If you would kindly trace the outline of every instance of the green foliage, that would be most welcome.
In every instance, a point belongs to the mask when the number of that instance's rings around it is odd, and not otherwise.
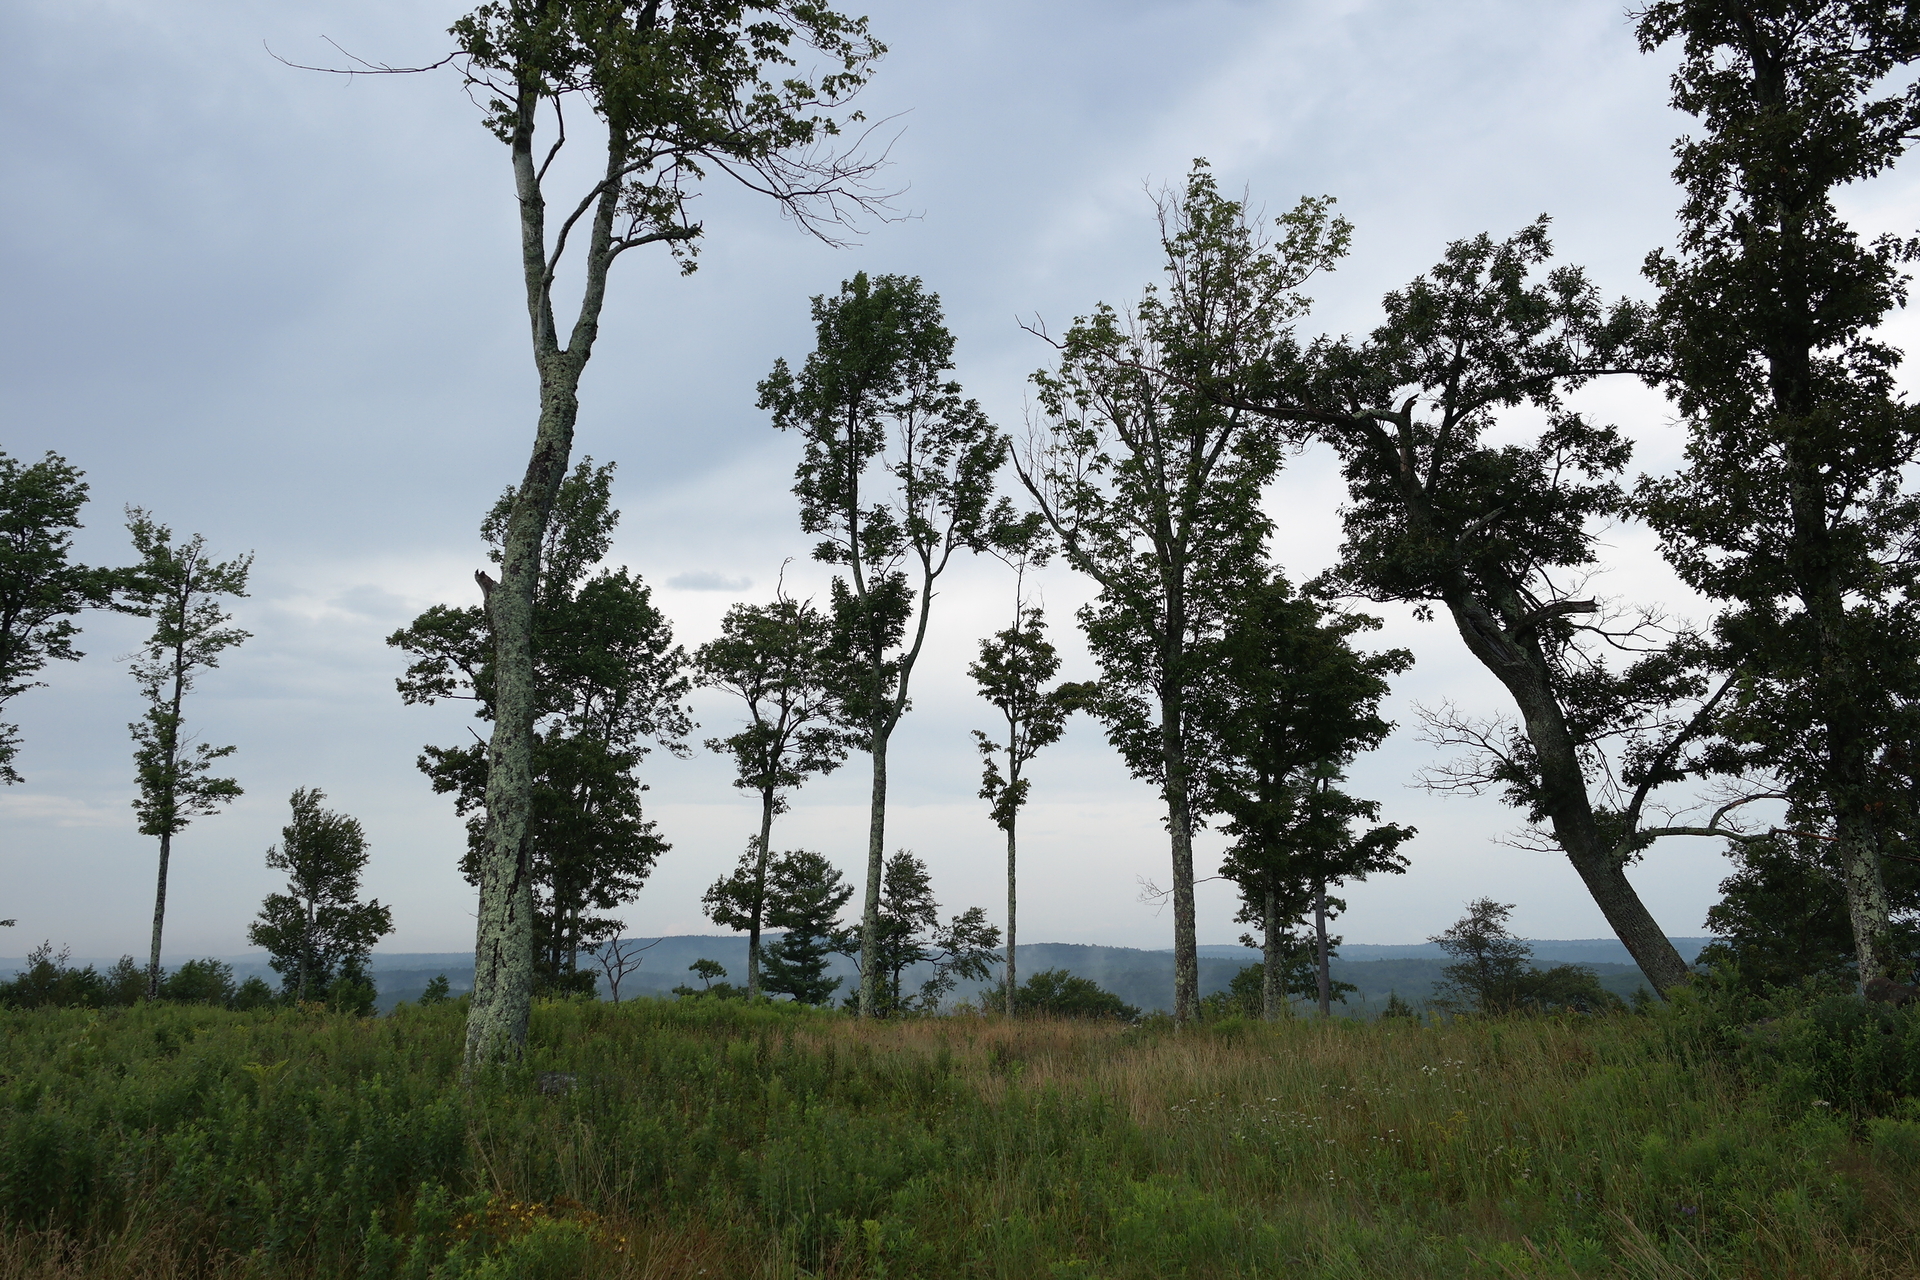
[[[208,776],[214,763],[232,754],[237,748],[192,741],[185,731],[183,701],[200,671],[218,667],[221,653],[248,640],[249,632],[226,625],[232,617],[223,610],[222,596],[245,597],[251,554],[220,563],[208,558],[202,536],[175,544],[172,532],[138,508],[127,509],[127,526],[139,560],[126,573],[122,610],[153,620],[154,628],[131,667],[149,707],[140,721],[131,725],[140,794],[134,804],[143,834],[170,838],[197,817],[209,816],[243,793],[235,780]]]
[[[969,908],[942,925],[926,865],[908,850],[899,850],[886,862],[881,890],[874,952],[880,977],[880,1000],[873,1012],[887,1014],[916,1010],[933,1013],[960,979],[985,980],[998,960],[999,930],[986,922],[983,908]],[[835,935],[835,949],[864,965],[864,930],[843,929]],[[918,964],[931,964],[934,970],[915,995],[903,991],[904,971]]]
[[[96,1007],[110,1003],[121,1003],[110,975],[106,980],[91,966],[79,970],[66,964],[70,953],[65,948],[55,956],[48,941],[29,951],[25,967],[12,978],[0,984],[0,1005],[13,1008],[70,1007]],[[137,975],[133,991],[123,1003],[130,1003],[145,991],[145,977],[143,973]]]
[[[1222,1277],[1286,1272],[1309,1277],[1502,1275],[1614,1275],[1621,1259],[1672,1257],[1700,1273],[1868,1278],[1912,1272],[1920,1256],[1899,1195],[1920,1156],[1913,1120],[1896,1097],[1849,1133],[1846,1095],[1739,1055],[1769,1027],[1743,1031],[1750,1011],[1685,998],[1646,1017],[1351,1023],[1218,1024],[1179,1035],[1105,1019],[987,1023],[965,1018],[864,1026],[802,1007],[708,1000],[538,1004],[524,1065],[463,1081],[460,1009],[408,1007],[392,1019],[362,1020],[299,1008],[241,1015],[198,1006],[7,1012],[0,1041],[0,1232],[15,1251],[145,1244],[160,1275],[224,1254],[273,1276],[474,1277],[641,1273],[910,1275],[935,1280],[980,1276]],[[1806,1044],[1842,1077],[1866,1060],[1911,1073],[1913,1014],[1879,1010]],[[538,1076],[557,1070],[591,1086],[542,1094]]]
[[[716,999],[740,999],[746,996],[745,988],[719,980],[725,978],[728,972],[724,966],[710,959],[702,958],[695,961],[687,967],[703,984],[699,989],[684,985],[673,987],[673,994],[681,998],[698,997],[708,997]]]
[[[392,932],[391,909],[375,901],[359,902],[359,880],[368,857],[364,833],[357,819],[321,808],[325,795],[317,789],[300,788],[291,793],[292,823],[282,829],[282,844],[268,849],[267,866],[289,873],[288,892],[268,895],[257,920],[249,925],[248,942],[265,948],[289,998],[301,1001],[331,987],[338,971],[363,967],[379,938]]]
[[[423,1006],[434,1006],[448,1002],[451,998],[449,980],[444,973],[436,976],[428,982],[417,1002]]]
[[[226,1007],[233,1001],[236,991],[231,965],[216,959],[186,961],[163,979],[159,987],[160,999],[177,1003]]]
[[[1032,975],[1015,990],[1014,1009],[1019,1014],[1066,1018],[1115,1018],[1131,1022],[1140,1019],[1140,1009],[1125,1002],[1090,979],[1078,977],[1063,969],[1043,970]]]
[[[1265,963],[1258,962],[1243,967],[1233,974],[1226,989],[1212,993],[1202,1001],[1203,1013],[1210,1019],[1230,1017],[1256,1019],[1264,1016]],[[1283,1010],[1290,1010],[1292,1000],[1317,1000],[1319,993],[1317,967],[1317,946],[1314,938],[1289,936],[1283,939],[1281,986]],[[1359,990],[1354,984],[1330,978],[1329,999],[1345,1004],[1347,993]],[[1330,956],[1337,953],[1338,939],[1330,939]]]
[[[72,661],[84,656],[71,643],[80,630],[73,620],[83,609],[108,605],[117,574],[69,562],[73,530],[80,528],[79,514],[88,494],[81,471],[50,451],[38,462],[25,464],[0,450],[0,712],[17,695],[42,684],[35,677],[50,660]],[[0,785],[23,781],[13,764],[20,745],[18,725],[0,723]]]
[[[834,202],[865,167],[820,155],[817,148],[841,129],[836,109],[862,85],[885,48],[868,34],[867,21],[799,0],[690,0],[667,8],[635,0],[532,6],[491,0],[452,26],[472,98],[483,104],[485,127],[518,152],[529,151],[543,105],[575,102],[599,118],[609,134],[600,168],[615,176],[604,191],[587,193],[609,224],[589,247],[590,255],[612,257],[630,247],[665,242],[690,272],[701,228],[687,208],[709,166],[775,197],[817,235],[839,220]],[[799,58],[825,66],[799,68]]]
[[[1619,1010],[1623,1003],[1600,985],[1597,975],[1582,965],[1562,964],[1540,969],[1531,964],[1532,946],[1512,935],[1505,925],[1513,907],[1484,898],[1468,904],[1468,913],[1442,934],[1429,938],[1457,961],[1443,969],[1444,981],[1436,985],[1434,1003],[1443,1008],[1487,1014],[1561,1010],[1605,1012]]]
[[[537,702],[529,831],[531,864],[536,883],[536,978],[542,989],[579,988],[578,954],[614,926],[602,913],[636,896],[666,844],[642,812],[638,769],[653,742],[678,755],[692,724],[683,701],[691,689],[685,653],[638,575],[602,567],[620,514],[610,506],[613,463],[597,467],[585,458],[561,484],[542,550],[533,639]],[[474,701],[476,718],[492,720],[496,681],[493,637],[484,608],[433,606],[387,641],[415,657],[397,686],[405,703],[431,705],[442,699]],[[437,792],[453,794],[457,812],[468,818],[468,850],[461,869],[476,884],[486,828],[487,746],[478,740],[464,747],[427,747],[418,762]],[[495,561],[501,559],[511,492],[491,510],[481,529]]]
[[[1061,663],[1055,647],[1046,637],[1044,610],[1023,604],[1018,608],[1016,624],[980,641],[978,659],[967,668],[982,697],[1000,712],[1005,723],[1005,742],[996,742],[978,729],[972,732],[984,761],[980,798],[990,801],[993,821],[1003,830],[1012,832],[1031,785],[1022,769],[1042,748],[1060,740],[1067,716],[1087,705],[1096,694],[1093,685],[1072,681],[1048,688]],[[1004,755],[1008,764],[1002,770],[998,757]]]
[[[820,853],[798,850],[781,853],[769,863],[768,924],[786,932],[764,951],[763,987],[768,993],[788,995],[800,1004],[819,1005],[828,1003],[843,980],[824,975],[830,957],[834,952],[838,915],[854,894],[841,873]]]
[[[1910,845],[1920,834],[1912,802],[1920,640],[1912,547],[1920,513],[1909,475],[1920,450],[1920,410],[1898,388],[1901,355],[1882,328],[1907,297],[1906,267],[1920,256],[1920,243],[1887,234],[1865,241],[1839,210],[1838,195],[1886,172],[1911,146],[1920,123],[1920,102],[1901,73],[1920,53],[1920,32],[1907,5],[1878,0],[1842,4],[1795,0],[1754,9],[1663,1],[1638,14],[1640,47],[1678,52],[1671,103],[1702,126],[1674,147],[1683,195],[1677,252],[1650,254],[1644,272],[1657,285],[1672,356],[1659,381],[1676,402],[1687,431],[1686,464],[1671,475],[1641,482],[1638,510],[1662,536],[1664,554],[1687,586],[1718,604],[1716,662],[1734,679],[1718,767],[1748,793],[1788,799],[1787,826],[1835,844],[1827,863],[1844,885],[1862,973],[1885,972],[1903,959],[1889,916],[1916,908],[1912,894],[1891,903],[1880,855],[1890,840]],[[1769,924],[1794,924],[1791,886],[1799,871],[1773,850],[1748,862],[1746,890],[1777,871],[1786,881],[1763,895],[1784,908]],[[1828,964],[1825,927],[1820,927],[1820,965]],[[1748,968],[1782,968],[1756,956]]]

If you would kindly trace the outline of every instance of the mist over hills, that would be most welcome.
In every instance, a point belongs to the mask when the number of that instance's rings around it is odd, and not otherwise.
[[[1172,951],[1066,943],[1023,943],[1018,950],[1021,975],[1061,968],[1089,979],[1145,1011],[1171,1009],[1173,992]],[[1417,1008],[1425,1006],[1447,960],[1437,943],[1345,944],[1330,965],[1333,977],[1358,987],[1336,1011],[1351,1016],[1374,1016],[1394,993]],[[678,935],[638,941],[649,945],[638,968],[621,982],[621,998],[669,996],[675,986],[700,986],[688,967],[696,960],[711,959],[726,967],[729,981],[744,982],[747,945],[742,935]],[[370,966],[383,1012],[401,1001],[416,1000],[433,978],[444,974],[454,995],[472,990],[472,953],[374,952]],[[1593,969],[1605,987],[1626,999],[1648,983],[1617,939],[1529,940],[1538,964],[1577,963]],[[1243,966],[1259,961],[1259,952],[1240,946],[1217,944],[1199,947],[1201,995],[1223,990]],[[255,974],[278,984],[263,953],[216,957],[232,965],[237,981]],[[855,989],[858,971],[849,957],[833,957],[829,972],[844,979],[842,993]],[[1683,958],[1691,963],[1711,938],[1671,938]],[[977,1000],[990,984],[975,982],[958,985],[954,1000]],[[932,973],[931,966],[918,966],[906,974],[906,986],[914,989]],[[0,972],[10,975],[25,966],[23,958],[0,958]],[[77,957],[67,963],[105,968],[113,959]],[[191,957],[169,957],[173,965]]]

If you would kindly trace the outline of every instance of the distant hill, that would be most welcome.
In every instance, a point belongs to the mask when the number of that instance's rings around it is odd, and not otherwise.
[[[1020,946],[1020,969],[1023,976],[1047,969],[1062,969],[1092,980],[1146,1012],[1172,1008],[1173,960],[1171,951],[1060,943],[1031,943]],[[1446,961],[1437,944],[1347,944],[1330,966],[1334,976],[1359,988],[1338,1011],[1353,1016],[1374,1016],[1394,993],[1417,1008],[1425,1005]],[[746,940],[742,935],[681,935],[652,939],[639,968],[623,979],[621,997],[668,995],[676,985],[697,985],[687,966],[700,959],[716,960],[728,970],[728,981],[745,982]],[[472,952],[430,953],[374,952],[371,967],[383,1011],[404,1000],[416,1000],[433,978],[444,973],[455,996],[473,989]],[[1607,988],[1627,999],[1647,982],[1616,939],[1533,940],[1534,959],[1542,963],[1581,963],[1593,969]],[[1225,989],[1235,972],[1259,959],[1259,952],[1230,944],[1199,947],[1202,996]],[[276,981],[262,953],[224,957],[240,980],[255,974]],[[835,957],[829,972],[843,978],[842,995],[855,990],[857,970],[849,958]],[[1691,962],[1711,938],[1673,938],[1682,957]],[[977,999],[989,984],[968,983],[955,990],[954,999]],[[25,965],[22,958],[0,958],[0,974],[11,975]],[[74,958],[68,963],[106,968],[112,958]],[[908,973],[907,983],[915,988],[931,971]]]

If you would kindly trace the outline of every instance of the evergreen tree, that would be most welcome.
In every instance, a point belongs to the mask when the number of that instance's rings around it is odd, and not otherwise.
[[[34,678],[50,660],[74,661],[83,656],[71,643],[80,631],[72,619],[85,608],[109,605],[116,576],[113,572],[70,563],[72,531],[81,527],[78,517],[88,492],[80,471],[50,451],[38,462],[23,464],[0,449],[0,713],[18,695],[43,683]],[[0,786],[23,781],[14,766],[20,743],[18,725],[0,723]]]
[[[250,633],[227,625],[232,617],[223,610],[222,597],[245,596],[252,555],[218,563],[207,556],[202,536],[175,544],[172,532],[139,508],[127,508],[128,528],[139,560],[126,572],[123,610],[153,620],[153,630],[130,667],[149,706],[141,720],[129,726],[134,740],[139,796],[134,803],[142,833],[159,839],[159,862],[148,974],[148,999],[160,997],[161,950],[172,839],[196,817],[211,816],[243,792],[234,779],[209,777],[214,763],[233,754],[236,748],[194,741],[185,726],[184,701],[200,672],[217,667],[221,653],[248,640]]]
[[[882,1012],[881,906],[889,750],[892,735],[909,707],[909,684],[926,640],[936,584],[957,552],[1012,548],[1032,536],[1032,523],[1015,521],[1006,499],[994,500],[995,476],[1007,457],[1008,442],[952,378],[954,339],[944,324],[939,301],[917,278],[859,274],[835,296],[813,298],[817,346],[796,375],[782,358],[760,386],[760,407],[771,412],[776,428],[800,433],[804,448],[795,483],[804,531],[821,537],[814,558],[844,568],[832,585],[833,650],[839,657],[836,688],[844,716],[872,761],[866,885],[861,927],[865,941],[859,1009],[864,1017]]]
[[[267,949],[272,966],[282,979],[282,994],[298,1002],[316,998],[350,970],[362,972],[378,939],[393,931],[390,909],[376,901],[359,901],[360,878],[369,855],[363,831],[357,819],[320,807],[326,795],[317,789],[300,788],[291,793],[292,823],[282,828],[282,843],[267,850],[267,866],[289,873],[287,892],[267,895],[258,919],[248,928],[248,943]]]
[[[787,809],[787,794],[814,774],[829,773],[845,760],[851,739],[837,721],[838,708],[831,691],[830,622],[807,601],[794,601],[781,590],[769,606],[734,605],[724,616],[720,637],[699,647],[693,658],[699,683],[732,692],[747,705],[748,725],[725,739],[708,739],[707,749],[732,755],[737,769],[734,786],[757,793],[761,806],[760,830],[732,874],[710,886],[702,902],[714,923],[748,933],[747,996],[753,1000],[760,995],[761,935],[766,916],[768,871],[773,817]]]
[[[998,959],[999,929],[986,923],[984,908],[970,907],[942,925],[927,866],[908,850],[898,850],[885,863],[876,949],[866,947],[866,931],[843,930],[837,935],[835,949],[856,959],[865,977],[870,954],[879,966],[880,1012],[888,1015],[912,1010],[935,1011],[960,980],[986,980]],[[903,989],[905,971],[917,964],[932,964],[934,971],[911,999]]]
[[[1920,511],[1903,475],[1920,454],[1920,408],[1904,402],[1895,383],[1901,356],[1878,331],[1906,294],[1903,266],[1920,255],[1920,244],[1886,236],[1864,243],[1835,208],[1836,193],[1886,172],[1920,134],[1920,94],[1887,78],[1920,55],[1920,16],[1894,0],[1660,1],[1638,15],[1642,49],[1678,46],[1672,105],[1698,118],[1704,133],[1678,142],[1676,176],[1684,191],[1678,252],[1648,258],[1673,350],[1666,381],[1688,430],[1687,465],[1678,475],[1642,483],[1639,508],[1664,538],[1668,560],[1691,587],[1725,606],[1717,624],[1722,665],[1739,676],[1728,731],[1734,751],[1727,770],[1763,778],[1753,791],[1785,793],[1791,826],[1834,844],[1830,865],[1844,893],[1860,982],[1887,975],[1899,956],[1882,853],[1889,835],[1876,757],[1896,746],[1887,730],[1920,692],[1920,617],[1915,616],[1913,547]],[[1762,851],[1748,868],[1762,873],[1779,859]]]
[[[766,949],[763,985],[767,992],[790,995],[797,1003],[816,1005],[828,1003],[843,980],[824,976],[830,957],[834,952],[838,915],[851,899],[854,889],[845,883],[841,872],[818,853],[802,850],[782,853],[770,862],[767,901],[769,926],[786,931]]]

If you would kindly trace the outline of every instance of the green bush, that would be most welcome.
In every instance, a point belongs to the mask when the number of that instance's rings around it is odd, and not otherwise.
[[[1128,1021],[1139,1020],[1139,1008],[1127,1004],[1089,979],[1073,975],[1064,968],[1036,972],[1015,990],[1014,999],[1016,1013],[1067,1018],[1116,1018]]]

